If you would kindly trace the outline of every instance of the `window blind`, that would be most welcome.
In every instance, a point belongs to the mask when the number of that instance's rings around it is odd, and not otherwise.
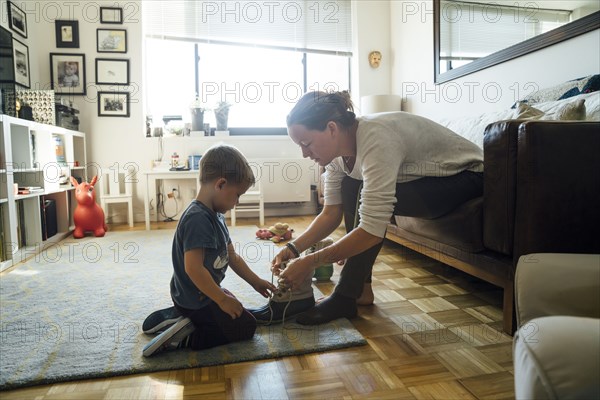
[[[351,55],[351,0],[301,1],[218,1],[182,0],[166,1],[148,0],[142,2],[142,19],[144,35],[148,37],[224,44],[230,43],[279,48],[292,50],[331,53],[342,55]]]
[[[545,32],[568,22],[570,17],[570,11],[540,9],[531,8],[523,8],[504,6],[502,2],[494,1],[489,4],[469,3],[457,1],[442,1],[440,12],[440,33],[441,55],[442,59],[479,58],[495,52]],[[513,1],[506,4],[514,4]]]

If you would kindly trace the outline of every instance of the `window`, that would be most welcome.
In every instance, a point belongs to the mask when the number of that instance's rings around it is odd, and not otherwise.
[[[194,81],[195,77],[194,58],[194,44],[188,42],[147,39],[145,45],[145,86],[146,113],[154,117],[155,123],[158,117],[165,115],[181,115],[187,111],[195,96]]]
[[[233,105],[229,112],[229,127],[285,127],[285,118],[294,103],[303,92],[302,78],[303,74],[302,53],[286,51],[237,46],[201,44],[199,48],[200,59],[199,64],[200,100],[209,107],[221,100],[227,101]]]
[[[198,83],[200,101],[209,109],[214,107],[218,101],[226,101],[232,104],[229,115],[229,127],[284,127],[286,116],[305,90],[318,90],[333,91],[350,89],[350,68],[349,57],[325,54],[317,54],[244,46],[208,44],[169,40],[146,39],[146,112],[155,119],[165,115],[181,115],[185,120],[189,119],[189,107],[196,95],[196,78]],[[209,111],[205,116],[205,121],[215,126],[214,115]],[[199,56],[197,77],[194,63],[195,55],[195,45]]]
[[[330,91],[350,90],[350,61],[349,57],[342,57],[334,55],[324,54],[311,54],[306,54],[307,76],[307,87],[308,91],[317,90]]]
[[[190,119],[189,107],[197,93],[201,102],[207,109],[214,108],[217,102],[226,101],[232,104],[229,114],[229,127],[285,127],[285,117],[306,90],[350,90],[350,1],[339,0],[324,2],[283,2],[263,4],[267,9],[260,9],[263,3],[241,1],[234,4],[196,1],[142,2],[145,37],[145,80],[146,112],[156,121],[166,115],[180,115],[186,120]],[[205,114],[205,121],[215,127],[214,114],[209,112]]]

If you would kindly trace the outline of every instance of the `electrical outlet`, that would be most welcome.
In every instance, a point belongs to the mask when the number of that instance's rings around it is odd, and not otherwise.
[[[179,198],[179,192],[178,188],[173,188],[171,194],[170,193],[171,197],[177,198],[175,199]]]

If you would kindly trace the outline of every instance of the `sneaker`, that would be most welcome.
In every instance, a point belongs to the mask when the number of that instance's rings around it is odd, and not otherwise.
[[[279,323],[298,314],[308,310],[314,307],[315,303],[314,297],[304,299],[296,300],[289,302],[277,302],[271,301],[262,307],[255,309],[251,309],[247,310],[255,317],[258,325],[268,325],[272,323]]]
[[[157,353],[182,347],[182,342],[189,337],[188,336],[194,332],[195,328],[192,322],[189,318],[181,318],[180,320],[168,329],[157,336],[146,345],[143,350],[143,356],[148,357]]]
[[[156,311],[150,314],[143,322],[142,329],[145,334],[152,334],[166,329],[177,322],[182,318],[180,314],[175,307],[171,307]]]

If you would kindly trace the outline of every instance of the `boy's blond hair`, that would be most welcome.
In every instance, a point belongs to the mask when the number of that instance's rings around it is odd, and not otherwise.
[[[200,160],[199,169],[200,170],[199,179],[200,183],[206,183],[220,178],[224,178],[235,184],[243,184],[251,186],[255,183],[255,179],[254,174],[244,155],[234,146],[222,144],[218,144],[213,146],[207,150]]]

